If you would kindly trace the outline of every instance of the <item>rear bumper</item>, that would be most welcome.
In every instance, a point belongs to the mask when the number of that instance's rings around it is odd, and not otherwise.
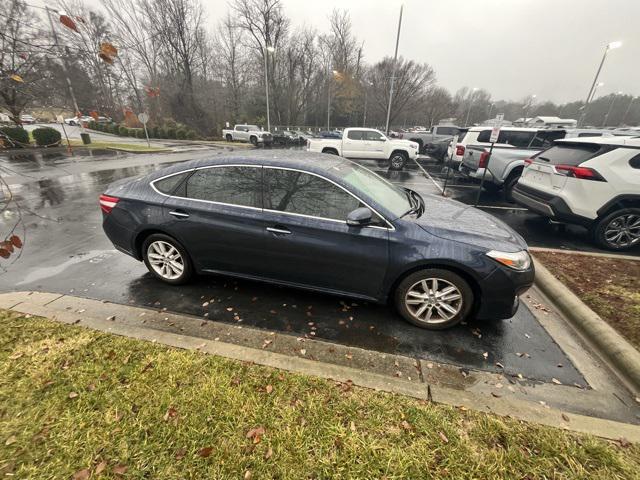
[[[568,205],[562,198],[534,189],[530,187],[517,184],[512,193],[512,197],[516,202],[541,215],[563,222],[587,226],[591,224],[593,220],[573,213]]]
[[[474,179],[481,180],[483,175],[485,171],[485,168],[481,168],[474,170],[469,167],[463,163],[461,163],[458,170],[464,176],[468,178],[472,178]],[[490,171],[487,169],[485,176],[485,181],[495,183],[494,178]]]
[[[530,288],[533,283],[535,276],[535,271],[532,263],[531,269],[521,272],[509,269],[505,267],[498,267],[481,282],[481,289],[482,291],[478,309],[475,317],[482,320],[498,320],[511,318],[516,312],[519,306],[519,297]]]

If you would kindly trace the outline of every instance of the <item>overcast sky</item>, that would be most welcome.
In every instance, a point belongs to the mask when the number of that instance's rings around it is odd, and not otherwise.
[[[640,96],[640,0],[282,0],[287,15],[291,18],[293,26],[311,25],[321,32],[328,30],[328,16],[334,8],[346,9],[350,14],[356,35],[364,42],[365,61],[374,62],[387,55],[393,55],[399,7],[404,2],[404,13],[399,53],[405,57],[431,64],[436,71],[438,83],[453,92],[461,86],[486,88],[495,99],[518,100],[535,93],[540,101],[566,102],[585,98],[606,45],[612,41],[623,41],[623,47],[610,51],[600,79],[605,84],[598,92],[598,96],[619,91]],[[203,0],[207,13],[207,22],[212,29],[228,10],[228,0]],[[100,0],[89,0],[89,4],[98,5]]]
[[[334,8],[346,9],[350,13],[356,35],[364,42],[365,60],[373,62],[393,53],[400,4],[405,3],[399,54],[433,66],[440,84],[453,91],[462,86],[486,88],[496,99],[517,100],[534,93],[539,100],[548,99],[559,102],[582,99],[586,96],[606,44],[612,41],[623,40],[623,47],[609,53],[600,80],[605,83],[597,95],[620,91],[640,96],[640,0],[287,0],[283,0],[284,7],[294,26],[308,24],[323,32],[328,29],[327,17]],[[206,0],[209,22],[213,23],[223,16],[227,8],[226,0]]]

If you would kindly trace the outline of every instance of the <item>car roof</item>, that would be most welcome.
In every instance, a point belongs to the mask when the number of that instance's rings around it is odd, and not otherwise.
[[[187,161],[155,171],[147,176],[150,181],[179,172],[216,165],[235,164],[258,165],[275,166],[302,170],[321,174],[329,171],[333,167],[353,162],[338,156],[319,153],[294,150],[251,150],[249,151],[237,151],[215,155],[201,159]]]
[[[610,137],[582,137],[556,140],[557,144],[573,143],[586,144],[610,145],[613,146],[625,146],[637,148],[640,148],[640,138],[631,136],[612,136]]]
[[[513,131],[534,132],[541,131],[567,130],[563,128],[546,128],[524,127],[517,127],[505,126],[500,128],[503,130]],[[474,127],[470,127],[467,131],[474,132],[488,130],[492,130],[493,126],[476,126]]]

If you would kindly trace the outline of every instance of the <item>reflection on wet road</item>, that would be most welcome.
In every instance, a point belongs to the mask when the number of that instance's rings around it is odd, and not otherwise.
[[[37,181],[27,181],[13,186],[14,194],[24,210],[28,235],[22,258],[0,276],[0,290],[42,290],[76,295],[197,315],[212,321],[235,322],[235,312],[244,325],[317,338],[348,345],[456,364],[464,368],[499,371],[498,362],[507,373],[547,382],[555,378],[566,384],[584,384],[584,380],[567,357],[524,305],[514,318],[506,321],[473,323],[442,332],[423,331],[405,322],[389,307],[252,282],[220,277],[202,277],[187,286],[170,287],[152,278],[141,263],[114,250],[102,232],[100,211],[97,204],[97,197],[109,183],[121,178],[143,174],[158,168],[158,164],[130,167],[109,168],[109,161],[105,160],[103,170],[73,174],[74,164],[65,164],[68,174]],[[432,192],[434,187],[415,165],[402,172],[389,172],[374,162],[368,165],[394,182],[408,186],[422,193]],[[0,157],[0,165],[12,168],[12,163]],[[201,306],[206,301],[211,303],[206,309]],[[163,158],[170,163],[171,156]]]

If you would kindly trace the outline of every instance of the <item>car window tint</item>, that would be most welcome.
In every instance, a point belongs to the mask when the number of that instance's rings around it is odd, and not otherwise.
[[[442,135],[448,135],[452,136],[458,134],[459,130],[455,127],[437,127],[437,134]]]
[[[363,131],[355,130],[350,130],[348,133],[347,137],[352,140],[363,140],[364,133]]]
[[[206,168],[195,171],[186,182],[185,197],[193,199],[203,200],[243,206],[261,207],[261,168],[255,167],[231,167],[224,167]]]
[[[370,141],[384,141],[385,139],[384,135],[381,133],[373,131],[367,131],[365,132],[364,133],[364,139]]]
[[[528,147],[532,140],[536,132],[516,131],[501,131],[498,138],[498,143],[511,145],[515,147],[524,148]]]
[[[157,190],[167,195],[172,195],[178,186],[191,172],[190,170],[189,172],[179,173],[163,179],[155,181],[154,185]]]
[[[578,137],[600,137],[604,135],[602,133],[594,132],[583,132],[578,134]]]
[[[584,162],[598,154],[601,149],[600,145],[590,144],[564,144],[555,146],[538,154],[534,157],[536,161],[557,165],[561,164],[566,165],[576,166]]]
[[[566,133],[565,131],[538,131],[530,144],[531,147],[546,148],[553,146],[555,140],[561,139],[565,137]]]
[[[360,206],[360,202],[354,197],[335,185],[317,176],[295,171],[265,168],[264,172],[265,182],[265,189],[264,208],[273,210],[345,221],[349,213]]]

